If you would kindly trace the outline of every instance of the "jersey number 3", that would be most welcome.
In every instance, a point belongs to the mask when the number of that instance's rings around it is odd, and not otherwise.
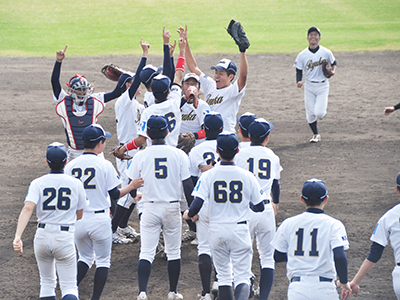
[[[304,228],[300,228],[296,231],[297,239],[297,248],[294,253],[295,256],[304,256],[303,244],[304,232]],[[314,228],[310,233],[311,237],[311,249],[309,252],[309,256],[314,257],[318,257],[319,253],[317,249],[317,242],[318,228]]]

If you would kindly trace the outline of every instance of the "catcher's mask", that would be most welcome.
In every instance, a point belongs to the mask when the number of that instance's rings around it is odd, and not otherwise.
[[[90,84],[85,77],[79,74],[74,75],[67,84],[69,88],[69,92],[75,103],[79,106],[81,106],[85,104],[88,98],[89,98],[93,91],[93,89]]]

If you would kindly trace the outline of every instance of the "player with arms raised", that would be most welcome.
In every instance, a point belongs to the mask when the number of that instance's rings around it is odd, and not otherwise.
[[[58,276],[63,300],[78,300],[78,290],[76,280],[77,269],[76,264],[76,254],[74,240],[75,221],[82,217],[83,210],[88,204],[82,182],[65,174],[64,170],[68,154],[65,146],[60,143],[52,143],[47,148],[46,156],[47,162],[51,170],[50,173],[34,180],[30,185],[18,222],[13,245],[15,251],[23,253],[23,245],[21,236],[30,218],[35,207],[38,221],[38,226],[34,240],[34,251],[40,273],[40,299],[47,300],[56,300],[55,288]]]

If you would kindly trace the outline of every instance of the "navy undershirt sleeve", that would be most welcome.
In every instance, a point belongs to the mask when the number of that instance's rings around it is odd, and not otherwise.
[[[383,251],[385,248],[385,247],[375,242],[373,242],[371,246],[369,254],[367,258],[370,261],[374,263],[378,262],[382,255]]]
[[[191,178],[189,178],[187,179],[182,181],[184,191],[186,200],[187,200],[188,206],[190,206],[193,200],[193,196],[191,194],[193,190],[194,187],[193,182]]]
[[[112,200],[118,200],[120,196],[120,192],[118,188],[119,187],[116,187],[111,190],[109,191],[108,192]]]
[[[400,103],[399,103],[394,106],[395,110],[399,109],[400,107]]]
[[[278,179],[274,179],[272,185],[271,190],[273,203],[278,204],[280,200],[280,189],[281,191],[280,184],[280,180]]]
[[[274,258],[275,262],[279,263],[280,262],[286,262],[287,260],[287,253],[280,252],[277,250],[275,250],[274,254]]]
[[[135,77],[133,82],[129,89],[129,96],[131,100],[132,100],[135,94],[141,83],[140,76],[141,71],[146,64],[147,60],[147,58],[146,57],[142,57],[139,65],[136,71]]]
[[[296,68],[296,82],[298,82],[302,80],[303,71],[299,69]]]
[[[333,249],[334,259],[336,271],[338,275],[340,282],[340,283],[345,284],[348,282],[348,272],[347,257],[344,251],[344,247],[342,246]]]
[[[190,218],[194,217],[200,210],[204,202],[204,200],[198,197],[195,197],[191,205],[190,206],[189,210],[188,215]]]
[[[171,60],[170,54],[169,45],[164,45],[163,48],[164,55],[163,64],[163,75],[164,75],[170,78],[171,82],[172,83],[174,79],[173,76],[173,70],[172,72],[173,66]]]
[[[59,79],[60,78],[61,62],[56,61],[54,66],[51,78],[51,82],[54,96],[58,99],[59,96],[61,92],[61,85]]]

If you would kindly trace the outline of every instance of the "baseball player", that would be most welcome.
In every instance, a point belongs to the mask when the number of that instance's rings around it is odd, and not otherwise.
[[[288,300],[309,299],[307,300],[333,299],[338,300],[339,298],[335,283],[336,275],[338,275],[341,287],[346,289],[351,290],[347,277],[347,258],[345,252],[349,247],[345,227],[340,221],[324,214],[323,209],[328,200],[327,190],[323,181],[314,178],[305,182],[302,189],[301,200],[306,206],[306,211],[301,214],[285,219],[278,229],[272,242],[276,250],[274,256],[276,262],[287,261],[287,278],[289,279]]]
[[[279,158],[272,150],[266,147],[270,137],[270,131],[274,128],[272,124],[261,118],[253,121],[248,128],[248,132],[250,135],[251,143],[250,147],[242,148],[235,158],[235,163],[240,167],[253,173],[261,187],[266,197],[264,201],[265,208],[262,213],[256,213],[249,208],[249,221],[250,235],[253,243],[254,234],[256,235],[257,247],[260,258],[261,271],[260,282],[259,299],[264,300],[268,299],[274,277],[274,258],[273,260],[274,247],[270,244],[275,235],[275,212],[272,203],[278,206],[280,195],[280,173],[282,169]]]
[[[217,143],[216,139],[223,129],[223,122],[222,117],[219,113],[211,112],[204,116],[204,129],[206,137],[204,142],[194,147],[189,154],[190,166],[190,170],[192,181],[196,184],[201,174],[199,167],[207,165],[213,166],[219,159],[219,156],[217,152]],[[196,231],[198,243],[198,262],[202,286],[202,291],[200,300],[211,300],[211,295],[210,291],[212,267],[208,233],[209,224],[208,220],[207,209],[204,207],[199,213],[199,219],[196,223]]]
[[[182,121],[180,133],[185,133],[189,132],[193,133],[196,140],[196,146],[203,142],[205,137],[205,133],[202,128],[204,116],[211,111],[209,106],[203,99],[199,99],[199,95],[200,83],[199,78],[196,74],[192,73],[187,73],[184,77],[182,81],[182,91],[183,95],[181,100],[181,104],[180,106],[182,114]]]
[[[155,99],[156,105],[153,105],[144,110],[141,119],[138,131],[138,137],[119,148],[119,153],[122,154],[128,150],[128,151],[139,148],[147,141],[148,145],[151,144],[151,139],[149,139],[146,133],[147,121],[151,115],[163,114],[168,120],[168,129],[169,133],[166,139],[167,144],[175,147],[177,146],[181,123],[181,118],[180,103],[182,90],[180,86],[183,76],[185,61],[185,40],[180,37],[179,42],[180,54],[175,71],[174,81],[172,87],[170,78],[160,74],[154,77],[152,81],[151,86]],[[164,44],[168,44],[170,35],[169,31],[165,32],[163,30]]]
[[[191,198],[191,193],[193,189],[193,184],[190,178],[188,156],[181,150],[166,144],[165,138],[168,131],[168,121],[164,115],[151,115],[146,124],[147,134],[152,140],[152,146],[136,154],[128,171],[129,178],[134,179],[140,177],[144,178],[143,197],[143,209],[140,222],[141,244],[138,267],[138,275],[139,291],[138,300],[147,300],[147,285],[159,238],[161,229],[163,230],[165,249],[168,261],[169,286],[168,300],[174,300],[183,299],[182,295],[176,292],[180,273],[181,259],[180,253],[182,224],[179,200],[181,196],[181,190],[183,186],[187,200]]]
[[[64,50],[57,51],[56,62],[52,74],[51,81],[53,92],[53,100],[57,103],[56,112],[61,118],[64,126],[67,139],[68,146],[69,162],[83,153],[82,136],[83,131],[88,125],[97,123],[97,117],[104,111],[105,103],[117,98],[121,95],[121,86],[124,86],[123,82],[124,78],[120,78],[115,89],[111,92],[107,93],[98,93],[92,94],[93,89],[85,77],[79,74],[74,75],[67,84],[68,88],[68,94],[63,90],[59,80],[62,61],[65,57],[65,53],[67,49],[67,44]]]
[[[249,204],[253,203],[254,211],[264,211],[264,194],[254,175],[247,171],[234,165],[234,158],[240,147],[235,133],[223,131],[217,138],[217,148],[221,161],[215,167],[201,175],[192,194],[195,198],[192,203],[189,210],[184,213],[184,219],[195,217],[202,208],[204,202],[209,221],[209,243],[213,260],[218,276],[219,289],[218,293],[220,299],[233,299],[232,282],[235,286],[235,300],[247,300],[250,292],[251,262],[251,242],[248,224],[249,219],[248,210]]]
[[[236,116],[238,112],[240,104],[245,92],[248,70],[248,65],[245,52],[240,52],[240,70],[238,79],[234,82],[233,81],[237,71],[236,65],[228,59],[223,59],[219,61],[217,65],[211,67],[212,70],[215,70],[214,78],[208,77],[200,70],[194,57],[190,49],[188,41],[186,42],[186,58],[189,71],[199,76],[201,90],[205,96],[205,100],[212,110],[220,113],[223,118],[225,130],[235,132]],[[187,40],[187,25],[184,30],[181,26],[179,29]]]
[[[394,106],[389,107],[385,107],[384,111],[384,115],[388,115],[395,111],[396,109],[397,111],[400,107],[400,103],[399,103]]]
[[[350,283],[353,292],[357,297],[360,289],[359,285],[364,277],[374,266],[379,260],[385,248],[389,241],[394,251],[394,255],[396,264],[392,272],[393,284],[393,288],[397,298],[400,299],[400,222],[399,224],[400,216],[400,205],[396,205],[382,216],[377,223],[370,239],[372,243],[368,257],[364,261],[357,273]],[[396,185],[396,190],[400,195],[400,172],[396,179],[397,187]],[[342,299],[345,300],[352,293],[346,290],[342,290]]]
[[[55,142],[47,147],[46,155],[47,163],[51,170],[49,174],[40,177],[32,181],[29,187],[24,206],[20,214],[13,244],[14,250],[23,254],[23,245],[21,237],[35,207],[38,221],[38,226],[34,240],[34,250],[40,276],[40,299],[56,300],[55,290],[58,276],[63,300],[78,300],[78,290],[76,280],[76,256],[74,238],[75,222],[82,217],[83,210],[88,204],[82,182],[64,174],[64,168],[67,162],[67,149],[63,144]]]
[[[249,112],[247,112],[239,117],[238,117],[237,121],[239,125],[238,130],[239,135],[241,139],[240,146],[241,149],[250,146],[251,143],[250,138],[248,131],[248,128],[253,121],[257,118],[256,115]]]
[[[140,79],[141,72],[146,63],[148,52],[150,45],[141,39],[141,45],[143,52],[142,58],[135,74],[130,74],[126,73],[121,75],[126,77],[123,88],[124,92],[115,103],[115,107],[117,135],[121,146],[137,137],[137,133],[141,115],[145,107],[136,100],[136,96],[140,91],[139,87],[141,82]],[[113,214],[112,224],[113,234],[113,243],[129,243],[133,242],[130,238],[136,239],[139,235],[128,223],[129,218],[133,211],[136,203],[129,193],[119,199]],[[116,157],[116,165],[120,175],[123,187],[128,186],[129,180],[126,174],[129,160],[122,160]],[[138,150],[128,151],[127,155],[134,156]]]
[[[335,74],[337,67],[337,63],[331,51],[318,43],[321,39],[321,33],[319,29],[315,27],[311,27],[308,31],[307,39],[310,45],[297,56],[294,66],[296,67],[296,77],[297,87],[300,88],[304,85],[304,96],[306,115],[307,121],[313,133],[313,136],[310,141],[312,143],[316,143],[321,141],[321,136],[319,133],[317,126],[317,118],[321,119],[326,115],[329,91],[329,80],[324,75],[322,69],[322,61],[325,59],[332,64],[332,73]],[[304,69],[305,75],[305,80],[302,79]]]
[[[97,156],[103,152],[106,145],[105,138],[110,138],[111,134],[107,132],[98,124],[92,124],[85,128],[82,133],[84,150],[83,154],[68,164],[65,170],[66,173],[81,180],[90,203],[84,210],[82,219],[76,223],[75,240],[79,256],[78,265],[77,280],[78,286],[83,279],[94,262],[96,263],[92,300],[99,299],[106,283],[110,265],[112,239],[111,220],[109,214],[110,201],[108,195],[113,199],[117,199],[124,196],[126,193],[131,192],[132,197],[136,197],[136,189],[142,185],[143,181],[141,178],[135,179],[128,185],[118,190],[118,186],[122,183],[119,177],[111,162]]]

